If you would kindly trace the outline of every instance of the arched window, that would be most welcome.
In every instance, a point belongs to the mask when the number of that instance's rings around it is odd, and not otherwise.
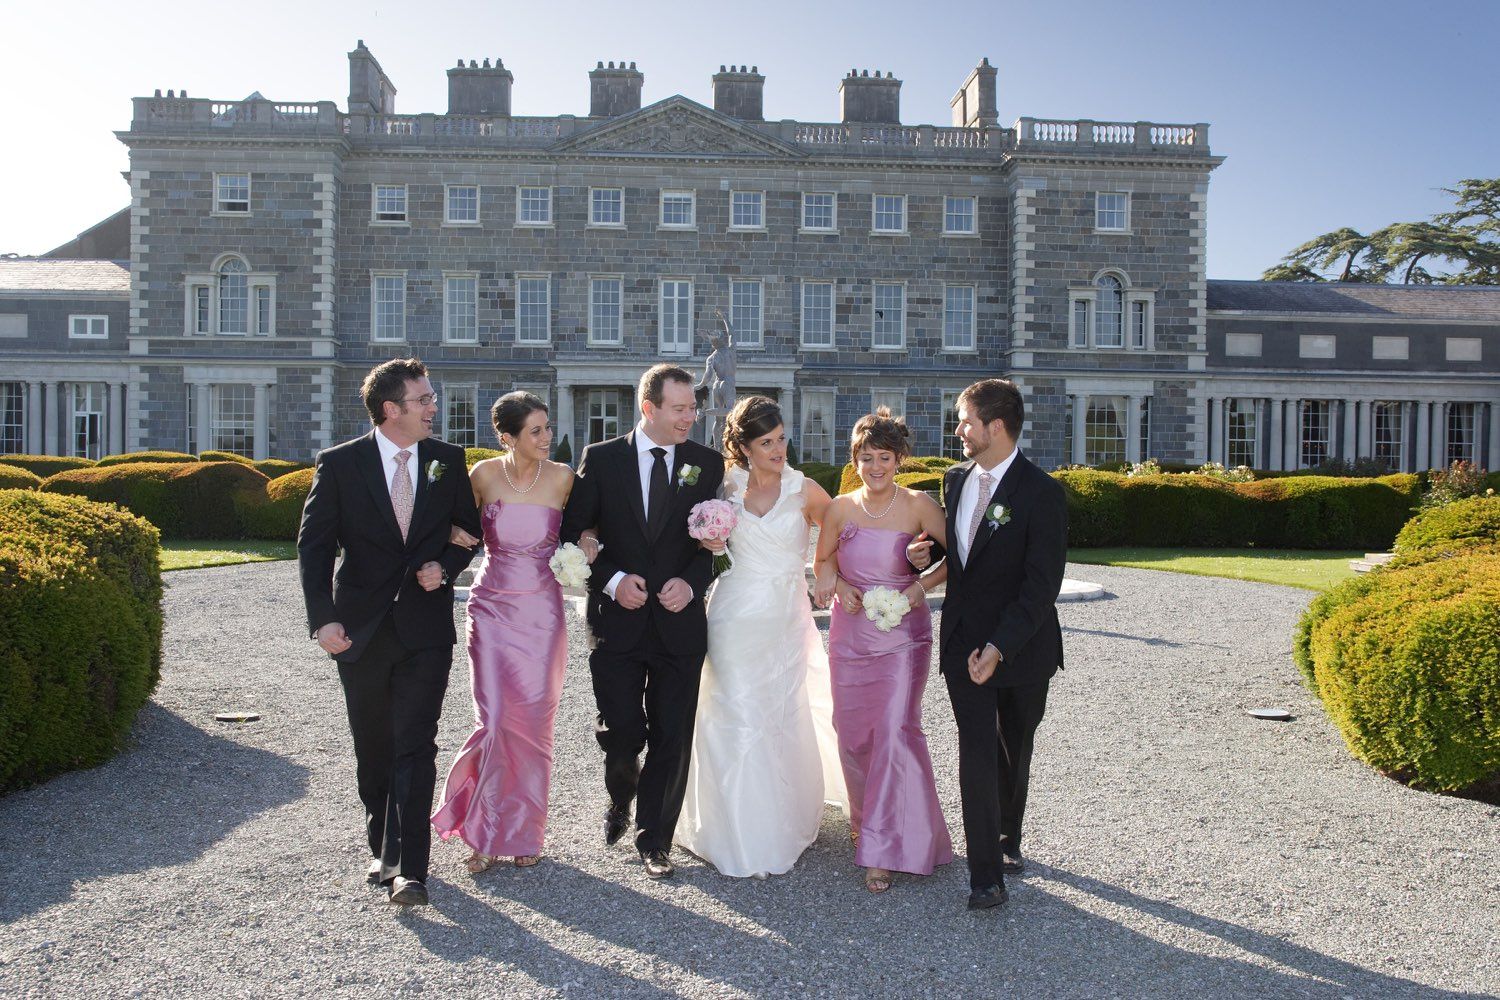
[[[228,257],[220,266],[218,272],[218,299],[219,313],[218,332],[222,334],[248,334],[249,298],[248,267],[242,258]]]
[[[184,274],[185,310],[185,331],[187,335],[237,335],[274,336],[276,274],[272,271],[257,271],[241,254],[230,252],[218,256],[207,271]]]
[[[1098,287],[1097,327],[1095,343],[1097,347],[1124,347],[1124,287],[1119,278],[1112,274],[1107,273],[1100,276],[1095,283]]]

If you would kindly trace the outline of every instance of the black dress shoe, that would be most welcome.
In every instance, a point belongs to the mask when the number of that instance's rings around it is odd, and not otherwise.
[[[1018,875],[1024,872],[1025,868],[1025,860],[1018,854],[1013,854],[1003,853],[1000,867],[1002,874],[1011,875]]]
[[[614,845],[622,837],[629,825],[630,815],[628,808],[616,807],[612,806],[607,810],[604,821],[604,835],[606,845]]]
[[[426,887],[422,881],[398,876],[392,880],[389,901],[395,904],[406,905],[428,905],[430,901]]]
[[[382,861],[378,858],[372,858],[367,867],[366,876],[366,880],[375,885],[381,881],[382,871]]]
[[[675,872],[675,868],[669,858],[666,851],[658,849],[641,853],[646,875],[652,879],[660,879],[672,876]]]
[[[968,899],[967,908],[971,910],[979,910],[997,907],[1005,903],[1008,898],[1008,893],[1002,884],[991,884],[980,888],[973,889]]]

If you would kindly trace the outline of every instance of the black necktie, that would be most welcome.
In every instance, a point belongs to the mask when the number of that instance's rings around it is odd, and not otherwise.
[[[669,484],[667,467],[665,461],[666,449],[659,447],[653,447],[649,450],[654,459],[649,479],[647,520],[649,532],[654,536],[660,532],[668,504]]]

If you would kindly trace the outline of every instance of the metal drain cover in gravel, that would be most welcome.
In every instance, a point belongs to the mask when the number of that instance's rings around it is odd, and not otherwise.
[[[1252,708],[1246,710],[1248,715],[1257,719],[1272,721],[1289,721],[1293,718],[1289,711],[1279,708]]]
[[[220,712],[215,714],[215,720],[220,722],[233,723],[245,723],[259,721],[261,717],[258,713],[246,711],[232,711],[230,712]]]

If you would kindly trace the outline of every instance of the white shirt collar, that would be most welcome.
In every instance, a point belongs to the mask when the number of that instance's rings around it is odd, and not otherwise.
[[[985,469],[976,460],[975,467],[978,472],[988,474],[992,479],[995,486],[1002,479],[1020,453],[1018,446],[1008,456],[992,469]],[[977,483],[977,475],[975,478]]]
[[[382,432],[380,428],[376,426],[374,434],[376,442],[380,452],[383,463],[389,464],[395,462],[397,454],[403,450],[411,451],[413,459],[417,451],[417,443],[404,449],[393,442]]]
[[[635,441],[638,455],[647,455],[652,447],[660,447],[666,450],[666,461],[670,464],[675,452],[675,445],[656,443],[647,433],[643,425],[639,424],[636,426]]]

